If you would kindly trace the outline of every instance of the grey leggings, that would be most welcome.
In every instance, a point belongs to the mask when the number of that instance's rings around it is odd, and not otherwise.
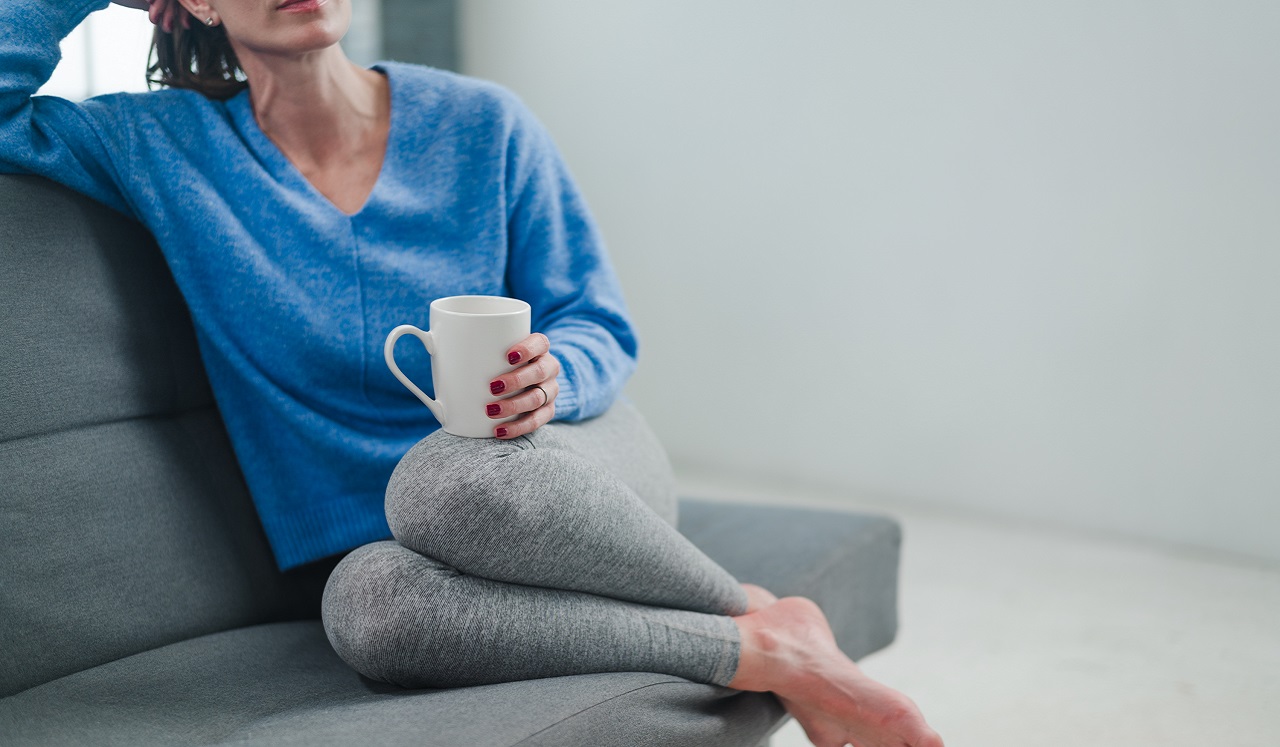
[[[324,628],[337,653],[366,677],[407,687],[453,687],[595,672],[647,670],[725,686],[735,674],[739,653],[738,628],[728,616],[745,612],[747,596],[736,580],[677,531],[675,482],[664,450],[635,408],[621,398],[603,415],[577,423],[551,422],[529,435],[510,440],[462,438],[438,430],[414,446],[396,467],[387,489],[386,512],[395,540],[376,542],[353,550],[333,569],[321,602]]]

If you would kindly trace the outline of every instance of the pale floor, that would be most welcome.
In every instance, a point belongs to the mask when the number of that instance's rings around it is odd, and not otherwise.
[[[681,495],[868,510],[895,515],[904,528],[899,637],[891,647],[860,662],[867,673],[911,696],[949,747],[1023,747],[1085,745],[1092,747],[1277,747],[1280,743],[1280,567],[1225,556],[1061,530],[1048,526],[890,502],[851,502],[828,493],[754,481],[748,486],[682,468]],[[772,747],[800,747],[811,744],[793,719],[774,735]]]

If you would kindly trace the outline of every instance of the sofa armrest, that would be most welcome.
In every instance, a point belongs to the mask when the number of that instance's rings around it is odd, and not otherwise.
[[[837,510],[764,505],[684,497],[680,498],[678,529],[705,553],[741,581],[761,585],[778,596],[804,596],[816,602],[826,613],[840,648],[855,660],[891,644],[897,632],[897,586],[902,527],[892,518]]]

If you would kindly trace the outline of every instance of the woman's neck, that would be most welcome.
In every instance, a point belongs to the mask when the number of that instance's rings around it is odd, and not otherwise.
[[[249,80],[251,103],[259,126],[289,157],[301,166],[339,162],[366,147],[369,138],[384,130],[389,112],[389,97],[384,76],[356,65],[347,58],[337,44],[296,58],[246,54],[239,60]]]

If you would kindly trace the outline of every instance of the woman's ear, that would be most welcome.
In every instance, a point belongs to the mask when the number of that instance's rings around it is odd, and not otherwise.
[[[179,3],[184,10],[195,18],[196,22],[208,26],[213,26],[218,25],[221,21],[216,12],[206,0],[170,0]]]

